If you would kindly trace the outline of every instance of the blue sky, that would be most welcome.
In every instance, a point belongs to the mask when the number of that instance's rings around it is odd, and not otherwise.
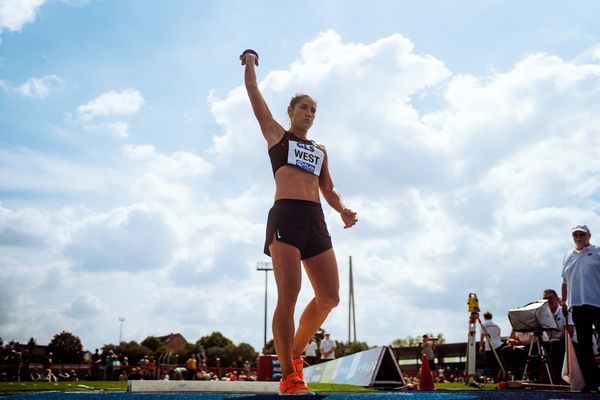
[[[123,340],[143,340],[146,336],[180,332],[191,342],[213,331],[262,348],[264,274],[256,271],[256,262],[268,260],[262,253],[264,225],[274,190],[266,149],[243,90],[238,54],[249,46],[260,52],[259,82],[274,115],[285,126],[287,101],[296,91],[308,92],[316,98],[320,108],[311,135],[329,148],[333,179],[347,203],[359,212],[360,224],[348,231],[330,208],[325,209],[340,268],[342,302],[324,324],[337,340],[347,340],[347,259],[353,255],[358,339],[373,345],[390,344],[395,338],[442,332],[451,341],[467,340],[466,295],[474,291],[508,334],[507,310],[538,298],[545,287],[559,288],[562,256],[570,247],[570,226],[589,223],[593,234],[599,230],[599,177],[600,32],[594,19],[600,12],[597,2],[521,1],[312,1],[276,4],[270,1],[175,1],[171,2],[3,0],[0,4],[0,266],[0,338],[25,342],[32,336],[44,344],[63,329],[74,332],[88,349],[118,341],[119,317],[125,317]],[[307,303],[311,292],[307,281],[299,303]],[[275,285],[270,277],[269,301],[272,312]]]

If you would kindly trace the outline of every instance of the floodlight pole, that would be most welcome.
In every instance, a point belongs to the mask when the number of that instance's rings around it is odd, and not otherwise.
[[[120,323],[119,343],[119,345],[120,345],[122,341],[123,326],[123,322],[124,324],[125,318],[123,317],[119,317],[118,319]]]
[[[265,271],[265,285],[264,308],[264,339],[263,352],[267,345],[267,303],[268,295],[267,297],[268,291],[268,271],[272,271],[273,269],[272,263],[269,261],[258,261],[256,269],[260,271]]]
[[[353,281],[352,258],[352,256],[349,256],[349,306],[348,313],[349,311],[348,318],[348,342],[349,344],[356,341],[356,332],[355,309],[354,296]],[[353,328],[354,340],[351,340],[351,334],[352,332],[351,327]]]

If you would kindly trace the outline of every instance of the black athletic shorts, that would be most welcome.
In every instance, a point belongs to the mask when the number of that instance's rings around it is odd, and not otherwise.
[[[300,249],[301,259],[309,258],[332,248],[331,238],[328,232],[322,208],[320,203],[305,200],[285,199],[276,200],[268,215],[264,251],[265,254],[271,256],[268,246],[272,243],[273,237],[277,240],[293,246]]]

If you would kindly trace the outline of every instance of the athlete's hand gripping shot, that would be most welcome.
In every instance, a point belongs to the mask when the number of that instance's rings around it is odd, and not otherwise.
[[[336,260],[320,201],[321,194],[330,206],[339,213],[345,228],[351,228],[358,221],[356,212],[346,207],[335,188],[329,171],[327,151],[324,146],[308,139],[308,131],[312,127],[317,109],[316,101],[308,95],[298,94],[293,97],[287,109],[290,122],[287,131],[274,119],[258,87],[255,70],[258,65],[258,54],[253,50],[245,50],[240,57],[241,63],[245,68],[245,84],[252,108],[266,142],[275,180],[275,202],[268,215],[264,253],[271,256],[277,289],[277,301],[272,324],[274,341],[283,376],[279,388],[280,394],[304,394],[311,393],[304,381],[302,370],[303,364],[301,353],[334,307],[339,303],[339,280]],[[303,265],[314,291],[314,297],[305,308],[296,329],[294,319],[294,310],[301,286],[301,263]]]

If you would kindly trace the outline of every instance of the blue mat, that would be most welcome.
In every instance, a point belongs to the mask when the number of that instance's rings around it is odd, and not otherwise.
[[[403,392],[374,392],[320,393],[315,395],[293,396],[283,396],[275,394],[252,395],[244,394],[189,394],[163,393],[159,394],[149,393],[105,392],[100,391],[94,392],[46,392],[8,396],[4,398],[12,400],[280,400],[284,399],[288,400],[493,400],[497,399],[502,400],[532,399],[537,400],[600,399],[600,394],[581,393],[519,390],[521,391],[505,390],[503,391],[461,391]]]

